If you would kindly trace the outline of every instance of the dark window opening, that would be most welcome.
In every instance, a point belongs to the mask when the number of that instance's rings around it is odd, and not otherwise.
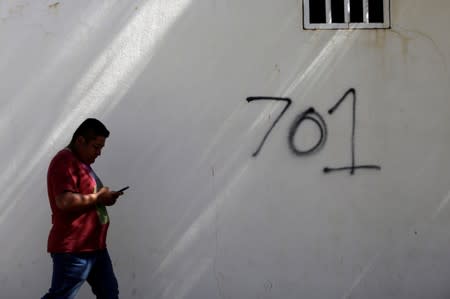
[[[368,1],[369,9],[369,22],[374,23],[383,23],[384,21],[384,15],[383,0],[370,0]]]
[[[364,22],[363,11],[363,0],[350,0],[350,22],[353,23],[362,23]]]
[[[302,0],[303,4],[303,29],[385,29],[390,28],[390,0]]]
[[[324,0],[312,0],[314,1],[310,1],[309,5],[310,11],[310,23],[326,23],[326,1]]]
[[[331,0],[331,7],[332,23],[345,23],[345,5],[344,0]]]

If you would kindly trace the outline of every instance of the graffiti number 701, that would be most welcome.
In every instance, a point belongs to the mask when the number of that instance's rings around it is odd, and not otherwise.
[[[298,115],[290,126],[288,138],[289,147],[294,154],[298,156],[302,156],[312,154],[322,149],[326,142],[328,132],[326,122],[319,112],[317,112],[312,106]],[[333,107],[327,111],[330,115],[334,113],[350,94],[352,97],[352,115],[351,148],[351,165],[343,167],[324,167],[322,172],[327,173],[350,170],[349,171],[352,176],[356,169],[362,169],[381,170],[381,167],[377,165],[356,165],[355,140],[356,112],[356,92],[354,88],[349,88]],[[320,130],[320,136],[317,142],[310,149],[304,150],[298,149],[294,142],[295,136],[299,127],[306,120],[312,121]],[[246,99],[249,103],[256,100],[268,100],[283,101],[287,103],[281,114],[277,117],[272,125],[264,137],[257,149],[252,156],[255,157],[258,155],[272,130],[290,106],[292,102],[292,100],[288,98],[266,97],[250,97]]]

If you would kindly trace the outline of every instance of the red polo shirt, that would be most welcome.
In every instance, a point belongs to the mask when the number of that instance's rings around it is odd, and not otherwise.
[[[55,200],[56,196],[68,191],[83,194],[89,194],[94,193],[102,186],[97,186],[95,175],[90,167],[77,159],[71,151],[67,149],[63,149],[53,158],[49,166],[47,176],[47,183],[48,195],[52,213],[52,227],[49,234],[47,251],[51,253],[85,252],[103,249],[106,249],[106,237],[109,224],[109,219],[104,206],[95,206],[89,207],[82,211],[73,212],[63,211],[57,207]]]

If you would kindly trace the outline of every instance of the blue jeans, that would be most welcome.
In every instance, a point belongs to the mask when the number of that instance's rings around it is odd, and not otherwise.
[[[47,294],[41,299],[73,299],[76,295],[85,280],[90,284],[93,292],[98,299],[118,299],[118,284],[113,269],[110,257],[107,250],[105,250],[83,253],[52,253],[51,255],[53,262],[53,272],[51,286]]]

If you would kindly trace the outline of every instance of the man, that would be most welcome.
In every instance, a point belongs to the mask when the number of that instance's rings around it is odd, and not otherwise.
[[[106,246],[106,237],[109,224],[109,218],[105,206],[112,206],[123,192],[112,191],[105,187],[90,166],[100,154],[110,133],[99,120],[90,118],[84,121],[76,130],[69,145],[57,153],[49,165],[47,176],[47,184],[48,194],[52,215],[52,227],[49,234],[47,251],[51,254],[53,262],[53,272],[51,286],[48,292],[42,299],[59,298],[70,299],[74,298],[84,281],[88,282],[97,298],[108,299],[118,298],[118,285]]]

